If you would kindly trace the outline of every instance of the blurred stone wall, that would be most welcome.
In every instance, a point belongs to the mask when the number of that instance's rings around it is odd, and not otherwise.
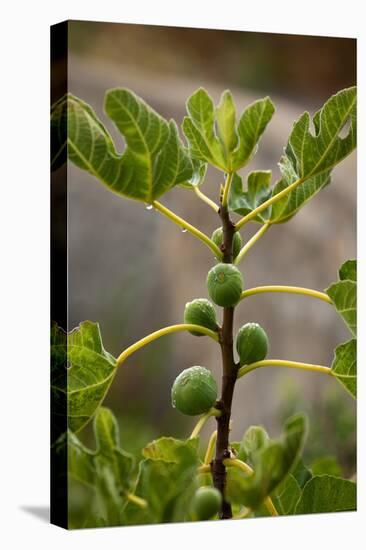
[[[205,281],[207,272],[214,262],[208,249],[155,212],[146,210],[143,204],[117,197],[87,173],[69,165],[70,196],[69,205],[69,292],[70,299],[69,323],[72,327],[84,319],[99,320],[107,349],[117,354],[125,347],[146,334],[167,325],[181,322],[185,303],[193,298],[207,296]],[[272,227],[249,253],[241,266],[246,288],[265,284],[290,284],[322,290],[337,277],[337,269],[344,260],[356,255],[356,159],[354,154],[335,169],[331,185],[323,190],[288,223]],[[268,294],[249,298],[238,307],[235,325],[237,330],[244,322],[255,321],[264,326],[270,337],[270,356],[330,365],[334,347],[349,337],[342,322],[327,304],[299,296]],[[130,87],[166,118],[173,117],[180,123],[185,113],[185,100],[197,87],[204,86],[217,102],[223,88],[199,77],[184,78],[179,75],[165,77],[72,55],[69,64],[69,90],[92,105],[112,134],[119,150],[123,151],[123,141],[102,111],[105,89],[118,86]],[[148,400],[147,413],[157,422],[156,436],[161,432],[161,416],[170,413],[170,387],[177,373],[188,366],[200,364],[212,369],[219,380],[220,358],[217,346],[207,338],[195,338],[185,334],[169,336],[169,343],[150,345],[157,354],[154,361],[159,364],[159,377],[143,378],[150,367],[143,360],[149,356],[140,352],[131,357],[118,375],[109,398],[119,414],[136,399],[142,385]],[[250,423],[260,423],[277,430],[273,412],[279,405],[275,387],[284,370],[269,368],[254,372],[238,383],[234,404],[234,437],[239,437]],[[271,94],[277,110],[262,140],[257,155],[243,175],[254,168],[273,169],[275,180],[278,176],[277,164],[294,121],[305,110],[321,107],[322,101],[315,105],[294,103]],[[176,188],[161,199],[163,203],[209,234],[220,224],[217,216],[189,190]],[[312,402],[321,399],[324,386],[337,383],[318,375],[291,371],[291,375]],[[217,201],[220,173],[210,170],[203,190]],[[231,88],[239,111],[257,97],[243,89]],[[250,223],[242,232],[243,240],[247,240],[257,227]]]

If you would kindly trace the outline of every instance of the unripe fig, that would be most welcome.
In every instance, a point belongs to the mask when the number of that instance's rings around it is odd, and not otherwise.
[[[214,331],[218,331],[218,325],[216,316],[216,312],[213,305],[209,300],[205,299],[196,299],[191,302],[188,302],[185,307],[184,316],[184,322],[188,324],[194,324],[199,325],[205,327]],[[196,331],[188,331],[192,334],[196,336],[204,336],[204,334]]]
[[[212,487],[200,487],[196,492],[193,497],[192,504],[192,510],[194,515],[196,519],[201,520],[208,520],[212,518],[220,509],[222,500],[221,494],[216,488]]]
[[[239,253],[241,249],[242,245],[242,240],[240,234],[237,232],[234,233],[233,242],[233,258],[234,260]],[[220,248],[223,242],[223,229],[220,227],[213,232],[211,238],[216,245]]]
[[[243,281],[241,273],[235,266],[231,264],[219,263],[210,270],[207,277],[207,284],[208,292],[213,302],[222,307],[233,307],[239,302],[243,287]]]
[[[242,326],[238,332],[236,340],[236,346],[240,359],[240,364],[245,365],[260,361],[266,357],[268,350],[268,338],[266,333],[260,325],[256,323],[248,323]]]
[[[171,392],[172,406],[184,414],[192,416],[199,415],[205,413],[215,404],[217,397],[217,384],[211,372],[206,368],[199,366],[193,366],[181,372],[175,380]]]

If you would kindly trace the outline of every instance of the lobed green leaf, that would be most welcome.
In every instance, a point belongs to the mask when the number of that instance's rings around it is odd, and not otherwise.
[[[234,101],[230,90],[225,90],[222,95],[219,103],[216,109],[217,133],[223,149],[224,157],[227,161],[230,157],[230,154],[235,150],[238,144],[238,137],[236,129],[236,110]]]
[[[254,510],[259,508],[267,497],[283,482],[296,465],[302,451],[307,431],[307,421],[305,416],[299,414],[290,418],[285,424],[282,436],[279,440],[270,440],[265,438],[263,433],[258,437],[258,431],[254,434],[251,430],[244,438],[243,449],[247,448],[246,453],[253,469],[253,473],[247,476],[234,468],[229,468],[227,487],[227,497],[232,502],[246,506]]]
[[[55,324],[52,330],[51,356],[54,372],[52,376],[52,390],[56,404],[55,410],[56,414],[64,414],[66,409],[63,405],[67,398],[68,427],[71,431],[76,432],[83,428],[92,417],[103,400],[116,374],[116,359],[104,349],[98,324],[86,320],[68,334]],[[56,403],[60,403],[59,408]]]
[[[215,110],[213,101],[205,89],[200,88],[187,100],[187,108],[188,116],[184,118],[182,128],[188,141],[191,155],[196,159],[210,163],[225,172],[235,172],[248,163],[256,151],[258,142],[271,118],[274,112],[274,106],[268,97],[257,101],[247,107],[236,125],[236,109],[231,93],[227,89],[222,95],[219,103]]]
[[[259,452],[263,449],[267,447],[270,442],[270,438],[265,430],[262,426],[252,426],[245,432],[244,436],[240,445],[239,454],[242,458],[241,459],[249,462],[254,464],[256,455]]]
[[[353,339],[345,343],[341,344],[336,348],[334,357],[331,368],[331,372],[355,399],[357,395],[357,340]]]
[[[179,184],[182,187],[190,189],[201,186],[203,183],[206,175],[207,169],[207,163],[198,160],[194,158],[191,159],[193,170],[192,175],[190,179],[184,182]]]
[[[145,458],[148,458],[160,460],[165,460],[169,462],[184,463],[189,463],[196,459],[198,451],[199,438],[195,438],[187,440],[181,440],[170,437],[163,437],[150,443],[143,449],[142,453]]]
[[[140,464],[135,494],[148,501],[148,507],[144,510],[138,509],[130,503],[126,509],[126,516],[131,524],[159,523],[183,521],[188,519],[189,504],[198,485],[197,474],[197,468],[200,462],[198,452],[198,440],[179,440],[172,438],[161,438],[148,445],[143,452],[145,457]]]
[[[328,287],[325,291],[331,299],[334,306],[352,333],[355,337],[357,333],[357,264],[356,260],[348,260],[342,264],[339,270],[339,280]],[[357,386],[357,339],[351,339],[351,340],[338,346],[335,351],[334,358],[332,363],[331,372],[355,399],[356,398]]]
[[[234,174],[231,185],[228,205],[230,210],[243,216],[249,213],[271,197],[272,191],[270,184],[272,174],[271,171],[254,171],[249,173],[247,180],[247,190],[243,190],[242,179],[238,174]],[[253,220],[263,224],[269,221],[271,211],[271,207],[259,213]]]
[[[293,468],[292,473],[292,474],[296,480],[301,489],[302,489],[308,480],[312,478],[312,473],[309,469],[304,463],[302,459],[300,458],[297,463],[297,465]]]
[[[318,192],[330,182],[330,175],[333,168],[354,150],[356,146],[356,88],[352,87],[341,91],[331,97],[313,117],[314,135],[310,129],[311,121],[309,113],[305,112],[294,125],[282,158],[279,164],[283,178],[274,186],[273,197],[296,181],[301,180],[301,184],[284,197],[272,205],[271,222],[276,223],[282,223],[294,216],[299,209]],[[349,124],[348,132],[346,137],[341,137],[340,132]]]
[[[246,108],[240,118],[237,130],[239,137],[239,147],[233,152],[231,164],[232,166],[232,171],[237,171],[248,163],[255,153],[257,149],[258,142],[271,119],[275,111],[274,105],[268,96],[254,102]]]
[[[313,476],[325,475],[330,475],[338,477],[342,477],[342,470],[340,465],[335,457],[331,455],[324,455],[314,460],[311,465],[311,469]]]
[[[296,479],[292,474],[289,474],[276,490],[272,498],[274,505],[281,516],[282,515],[291,515],[295,513],[295,509],[298,501],[301,495],[301,488]]]
[[[339,271],[339,280],[328,287],[325,291],[331,299],[335,308],[341,316],[353,335],[356,335],[357,329],[357,287],[356,268],[357,270],[356,260],[349,260],[342,265]]]
[[[357,282],[357,261],[354,259],[352,259],[345,262],[344,262],[339,271],[339,279],[342,280],[350,280],[356,282]]]
[[[192,163],[180,140],[175,122],[165,120],[134,93],[124,88],[119,88],[108,91],[105,98],[105,110],[125,139],[126,147],[122,155],[118,155],[111,137],[90,106],[72,94],[65,95],[53,108],[51,113],[52,143],[53,163],[55,168],[59,166],[64,154],[66,140],[69,159],[80,168],[87,171],[98,179],[111,190],[125,197],[150,203],[176,185],[191,179],[193,172]]]
[[[296,508],[295,514],[319,513],[330,512],[349,511],[356,510],[357,505],[356,498],[356,485],[354,482],[328,475],[314,476],[310,481],[308,481],[304,488]]]
[[[94,490],[96,507],[98,512],[98,518],[103,520],[108,526],[121,524],[124,520],[123,512],[127,504],[126,494],[132,487],[132,480],[131,476],[134,464],[134,458],[120,447],[119,432],[117,422],[111,411],[105,408],[101,407],[95,416],[93,428],[97,447],[95,451],[89,449],[82,444],[74,433],[68,431],[68,473],[71,478],[90,487]]]

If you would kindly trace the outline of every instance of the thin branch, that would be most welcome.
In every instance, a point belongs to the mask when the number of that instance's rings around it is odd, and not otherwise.
[[[194,191],[199,198],[208,205],[217,213],[219,212],[219,206],[212,200],[200,190],[198,186],[195,186],[193,187]]]
[[[301,184],[304,180],[300,178],[281,191],[264,202],[245,216],[240,220],[236,224],[236,230],[238,230],[251,220],[258,214],[285,196]]]
[[[255,287],[242,292],[241,296],[241,300],[247,297],[258,294],[265,293],[286,293],[304,295],[310,296],[321,300],[330,304],[333,303],[329,296],[322,292],[315,290],[302,287],[289,286],[283,285],[269,285],[267,286]]]
[[[182,229],[185,229],[209,247],[214,254],[216,258],[221,259],[222,257],[222,253],[218,247],[209,237],[194,226],[179,216],[157,201],[153,201],[152,206],[158,211],[165,216]]]
[[[244,245],[235,259],[234,262],[235,265],[238,265],[246,254],[252,247],[267,231],[271,225],[270,223],[265,223],[267,224],[262,225],[258,231],[254,234],[248,242]]]
[[[256,362],[246,366],[241,367],[238,372],[238,378],[242,377],[252,371],[262,367],[268,367],[275,366],[291,368],[295,368],[309,371],[322,373],[327,375],[332,374],[331,368],[325,366],[292,361],[271,359]]]
[[[205,327],[199,325],[189,324],[178,324],[169,326],[154,332],[136,342],[132,345],[127,348],[121,353],[117,359],[117,366],[119,366],[132,354],[144,346],[157,339],[168,334],[181,331],[196,331],[208,336],[209,336],[217,342],[219,338],[218,333],[211,330]]]
[[[217,436],[215,457],[211,462],[213,482],[215,488],[219,490],[222,496],[222,500],[221,509],[219,515],[219,519],[228,519],[232,517],[232,510],[231,505],[227,500],[225,495],[226,479],[226,469],[224,465],[223,460],[229,456],[229,439],[230,423],[232,402],[237,373],[237,367],[235,363],[233,351],[233,331],[234,307],[224,307],[222,327],[220,333],[220,341],[222,360],[222,378],[221,395],[216,407],[222,411],[221,416],[217,418]],[[235,234],[235,227],[230,217],[227,206],[220,205],[220,217],[222,222],[223,236],[223,241],[222,245],[223,255],[222,261],[225,263],[232,263],[233,255],[233,238]]]

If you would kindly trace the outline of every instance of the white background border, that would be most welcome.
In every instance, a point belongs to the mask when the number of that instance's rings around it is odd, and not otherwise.
[[[359,150],[365,151],[365,94],[365,43],[361,1],[306,0],[302,2],[273,0],[251,2],[228,0],[187,0],[180,2],[136,0],[130,3],[104,0],[98,3],[62,0],[58,3],[42,1],[13,1],[2,5],[1,54],[1,197],[0,201],[1,245],[0,289],[1,369],[0,382],[1,392],[0,541],[5,549],[28,547],[61,549],[70,548],[156,548],[176,550],[214,547],[277,548],[296,550],[326,547],[334,550],[348,547],[359,548],[364,544],[365,502],[365,436],[365,405],[366,399],[364,367],[360,358],[358,435],[359,457],[359,511],[355,513],[212,523],[90,530],[67,532],[55,527],[24,511],[23,506],[47,506],[49,498],[49,361],[48,357],[49,297],[49,169],[48,165],[49,127],[49,25],[67,19],[109,21],[334,36],[357,37],[359,65]],[[360,236],[365,234],[365,161],[361,153],[359,157],[358,194],[359,275],[365,282],[365,246]],[[359,289],[359,334],[365,335],[365,294],[362,283]],[[359,357],[365,358],[365,340],[359,342]]]

